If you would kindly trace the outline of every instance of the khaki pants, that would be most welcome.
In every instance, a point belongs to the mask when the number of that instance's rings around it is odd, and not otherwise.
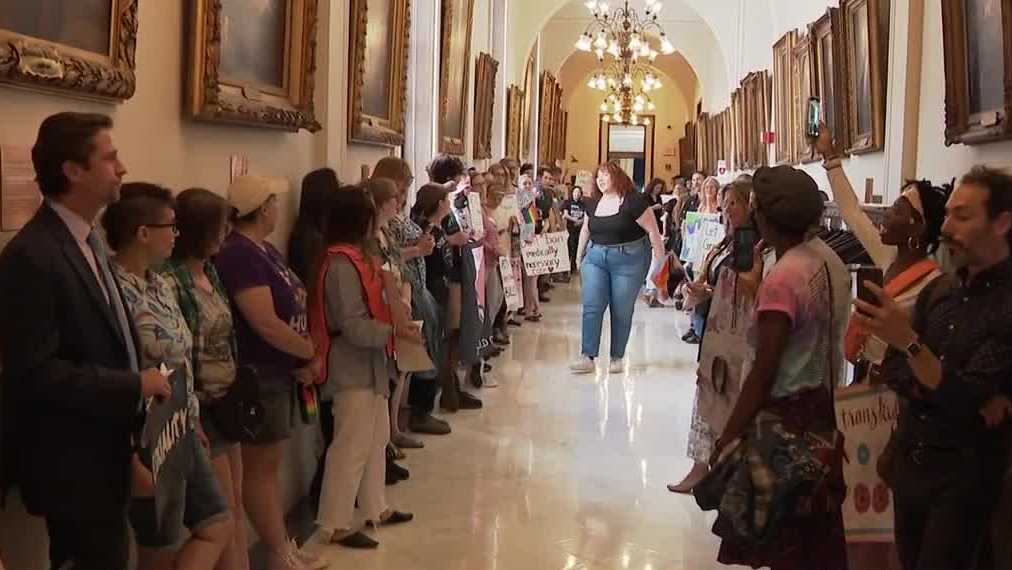
[[[355,528],[355,501],[357,497],[361,520],[379,521],[379,516],[387,509],[385,494],[386,461],[385,448],[389,441],[390,431],[387,397],[375,394],[371,389],[338,390],[333,401],[334,423],[334,438],[326,453],[326,462],[317,521],[320,526],[329,530],[343,530]]]

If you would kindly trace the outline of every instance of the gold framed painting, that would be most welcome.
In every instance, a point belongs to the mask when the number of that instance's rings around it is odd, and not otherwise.
[[[1012,138],[1012,0],[943,0],[942,6],[943,40],[946,79],[945,114],[945,144],[976,144],[1002,139]]]
[[[495,82],[499,64],[490,54],[480,53],[476,63],[475,80],[474,113],[473,144],[473,159],[492,159],[492,128],[494,112]]]
[[[5,1],[0,11],[0,82],[22,87],[78,97],[112,101],[123,101],[133,96],[136,85],[135,71],[136,67],[135,52],[138,30],[138,0],[42,0],[20,1]]]
[[[804,163],[813,162],[817,157],[814,145],[807,135],[806,131],[808,102],[810,98],[819,96],[818,86],[815,81],[816,73],[814,67],[815,60],[813,34],[809,33],[800,36],[796,43],[793,53],[794,60],[793,71],[793,78],[794,112],[797,119],[794,144],[796,152],[796,159]]]
[[[470,66],[471,33],[474,8],[474,0],[442,0],[441,22],[440,73],[440,99],[439,148],[440,152],[458,155],[466,154],[465,138],[468,115],[468,102],[467,97],[469,84]]]
[[[888,18],[886,13],[884,18],[882,9],[888,10],[888,0],[882,5],[879,0],[843,0],[840,8],[843,15],[846,40],[845,52],[846,82],[848,113],[847,153],[858,154],[877,151],[883,148],[885,136],[885,48],[888,44],[883,37]]]
[[[510,85],[507,90],[507,110],[505,136],[505,157],[519,160],[520,154],[524,112],[523,107],[525,99],[525,93],[521,88],[515,85]]]
[[[532,51],[526,62],[524,80],[524,95],[521,137],[521,162],[532,160],[535,134],[534,121],[536,114],[536,92],[535,59],[536,51]]]
[[[350,0],[349,61],[349,123],[348,136],[350,142],[392,146],[404,145],[410,25],[410,0]]]
[[[190,60],[186,104],[190,117],[196,120],[281,129],[295,132],[302,128],[314,133],[322,127],[315,119],[313,96],[316,65],[317,0],[190,0]]]
[[[547,71],[541,73],[539,108],[538,139],[538,162],[542,164],[551,164],[554,160],[554,141],[555,131],[558,126],[556,121],[561,109],[561,88],[555,76]]]
[[[773,47],[773,63],[774,97],[776,116],[775,160],[777,165],[794,163],[797,121],[794,88],[794,61],[793,53],[797,38],[797,32],[792,30],[783,36]]]
[[[812,33],[815,46],[815,57],[816,81],[823,112],[823,120],[833,135],[836,148],[842,148],[847,134],[847,116],[845,58],[843,54],[843,45],[844,33],[839,9],[830,7],[825,14],[812,25]]]

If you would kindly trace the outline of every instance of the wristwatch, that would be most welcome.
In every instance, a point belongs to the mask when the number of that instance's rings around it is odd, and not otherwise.
[[[915,358],[920,355],[923,350],[923,345],[916,338],[905,347],[904,351],[908,359]]]

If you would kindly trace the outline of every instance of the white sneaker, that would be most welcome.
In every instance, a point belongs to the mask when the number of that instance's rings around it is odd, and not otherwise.
[[[611,373],[618,374],[624,372],[625,368],[623,359],[619,358],[620,359],[612,359],[609,366],[609,372]]]
[[[585,374],[593,372],[595,369],[595,361],[586,355],[581,355],[579,358],[571,362],[569,367],[572,372],[579,374]]]
[[[325,570],[330,566],[330,562],[326,559],[316,554],[304,549],[300,549],[294,539],[289,539],[288,543],[293,556],[305,567],[314,570]]]
[[[311,570],[299,559],[298,550],[291,541],[284,546],[280,552],[275,552],[269,555],[268,570]]]

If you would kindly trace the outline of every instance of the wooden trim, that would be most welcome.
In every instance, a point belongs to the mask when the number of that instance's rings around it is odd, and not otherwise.
[[[888,49],[887,39],[884,43],[881,32],[883,28],[882,5],[888,10],[888,3],[880,5],[880,0],[841,0],[841,11],[843,15],[846,42],[845,53],[846,59],[848,119],[847,153],[860,154],[878,151],[883,148],[885,137],[885,115],[886,75],[883,62]],[[866,11],[868,23],[867,38],[868,69],[870,75],[871,131],[859,133],[858,97],[857,90],[855,33],[852,28],[853,16],[860,10]]]
[[[775,81],[774,101],[776,105],[776,165],[793,164],[796,160],[796,151],[795,147],[797,118],[796,113],[797,108],[794,104],[794,61],[793,52],[797,37],[797,32],[792,29],[773,45],[773,77]]]
[[[494,113],[495,81],[499,64],[490,54],[480,52],[476,64],[474,99],[473,148],[473,159],[492,159],[492,125]]]

